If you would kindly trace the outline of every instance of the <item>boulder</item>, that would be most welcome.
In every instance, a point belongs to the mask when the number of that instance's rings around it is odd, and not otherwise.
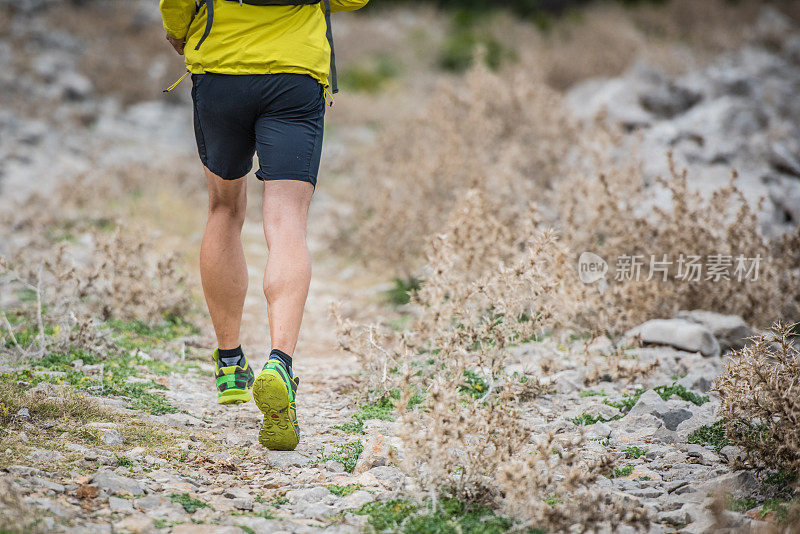
[[[743,348],[748,341],[747,338],[755,335],[756,331],[749,326],[741,317],[734,315],[728,315],[705,310],[693,310],[691,311],[680,311],[676,316],[676,318],[699,324],[708,329],[717,340],[721,351],[737,350]]]
[[[702,325],[682,319],[655,319],[646,322],[632,329],[625,334],[627,338],[640,338],[642,342],[660,345],[668,345],[689,352],[699,352],[705,356],[718,356],[720,352],[720,346],[712,332]]]
[[[642,395],[626,417],[636,418],[640,416],[651,415],[661,420],[665,428],[670,431],[675,431],[680,423],[692,417],[692,412],[686,409],[676,406],[672,403],[665,401],[653,390],[649,390]]]
[[[145,493],[144,485],[140,481],[126,477],[121,476],[109,470],[103,469],[94,474],[90,482],[111,495],[125,494],[136,495],[141,495]]]

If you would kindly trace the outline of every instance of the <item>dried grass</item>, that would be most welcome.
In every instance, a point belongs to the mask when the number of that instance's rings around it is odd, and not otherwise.
[[[579,459],[575,453],[560,454],[557,459],[529,464],[531,431],[522,415],[526,401],[547,390],[536,378],[522,378],[503,372],[513,346],[528,341],[572,315],[582,288],[569,279],[568,254],[551,232],[536,230],[530,223],[518,234],[527,240],[498,239],[504,228],[485,192],[470,189],[460,201],[440,235],[432,236],[426,248],[425,283],[412,300],[413,325],[402,333],[379,325],[357,326],[340,319],[343,349],[356,353],[363,361],[367,389],[390,390],[400,387],[405,392],[398,407],[401,423],[399,434],[404,444],[400,464],[431,496],[446,495],[503,508],[520,519],[557,529],[567,526],[579,527],[584,517],[573,515],[572,504],[544,500],[556,494],[566,497],[563,502],[574,503],[569,496],[580,495],[597,505],[594,515],[597,523],[646,522],[646,514],[631,503],[619,503],[587,487],[611,460],[604,457],[594,460]],[[411,396],[424,395],[420,408],[410,405]],[[550,453],[554,442],[539,445]]]
[[[756,465],[782,470],[791,473],[800,473],[800,359],[800,353],[791,325],[778,323],[774,327],[774,331],[759,337],[753,343],[732,354],[723,375],[718,378],[715,387],[721,398],[720,414],[725,422],[727,439],[736,445],[743,447]]]

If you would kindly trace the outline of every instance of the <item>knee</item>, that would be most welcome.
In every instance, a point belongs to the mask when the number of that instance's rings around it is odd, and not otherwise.
[[[233,200],[211,198],[209,201],[209,217],[219,217],[229,219],[241,226],[245,222],[246,202],[245,198]]]

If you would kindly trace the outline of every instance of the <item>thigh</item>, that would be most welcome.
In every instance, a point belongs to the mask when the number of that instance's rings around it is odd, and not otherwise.
[[[295,74],[268,75],[268,80],[272,86],[270,94],[274,95],[265,105],[262,113],[256,121],[255,130],[256,149],[259,161],[259,170],[255,173],[259,179],[267,181],[276,180],[293,180],[307,182],[316,185],[322,147],[325,107],[323,87],[311,76]]]
[[[193,75],[194,126],[199,154],[203,165],[216,175],[225,180],[233,180],[243,177],[251,170],[255,146],[254,124],[258,115],[259,103],[252,91],[252,80],[250,76],[208,74]]]

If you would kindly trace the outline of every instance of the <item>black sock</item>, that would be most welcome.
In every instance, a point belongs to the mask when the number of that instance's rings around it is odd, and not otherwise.
[[[290,377],[293,377],[292,370],[292,359],[289,355],[278,349],[272,349],[270,355],[270,359],[278,359],[283,362],[285,366]]]
[[[218,349],[218,354],[220,363],[220,367],[228,367],[238,365],[243,368],[245,364],[245,358],[241,346],[234,349]]]

